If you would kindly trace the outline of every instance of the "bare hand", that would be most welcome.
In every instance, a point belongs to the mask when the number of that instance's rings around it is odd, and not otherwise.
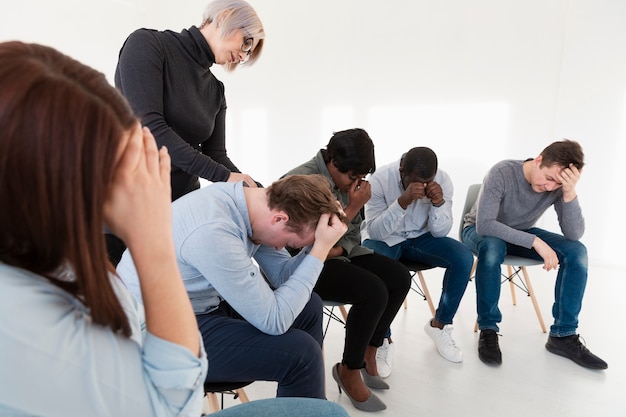
[[[348,226],[343,222],[339,218],[335,213],[331,215],[326,213],[321,215],[315,232],[315,240],[312,248],[310,254],[319,258],[320,260],[325,261],[328,254],[338,240],[344,235],[347,230]]]
[[[349,191],[349,205],[354,207],[358,207],[358,211],[371,197],[371,184],[367,181],[363,179],[360,179],[353,182]]]
[[[171,191],[170,180],[171,160],[166,148],[157,149],[156,141],[148,128],[142,128],[138,124],[121,143],[114,175],[104,206],[104,216],[107,226],[131,248],[135,244],[164,240],[168,242],[171,235]]]
[[[232,172],[231,173],[227,181],[228,182],[235,182],[244,181],[249,187],[253,188],[257,188],[257,185],[255,181],[249,175],[240,173]]]
[[[569,202],[576,198],[576,192],[575,188],[579,180],[581,175],[581,171],[574,165],[570,163],[569,167],[562,169],[558,176],[560,183],[561,181],[563,192],[563,197],[565,202]]]
[[[428,183],[425,191],[426,195],[431,201],[433,205],[438,205],[442,203],[444,199],[443,198],[443,192],[441,186],[436,182],[432,181]]]
[[[401,207],[406,210],[407,207],[415,201],[420,199],[426,196],[426,190],[427,184],[419,182],[411,182],[406,188],[402,195],[397,199]]]
[[[546,243],[541,239],[536,236],[533,243],[533,247],[538,254],[543,258],[544,264],[543,269],[547,271],[558,268],[559,262],[556,252]]]

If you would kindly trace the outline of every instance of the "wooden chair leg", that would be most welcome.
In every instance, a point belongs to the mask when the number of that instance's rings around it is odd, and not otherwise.
[[[207,393],[206,396],[209,404],[209,408],[211,413],[216,412],[220,410],[220,405],[216,393]]]
[[[346,309],[344,305],[339,306],[339,308],[342,315],[344,322],[348,321],[347,320],[347,316],[348,314]]]
[[[539,307],[529,276],[527,272],[526,267],[521,267],[522,271],[528,292],[530,297],[538,319],[541,328],[544,334],[547,332],[546,326],[543,319],[542,314]]]
[[[213,413],[219,411],[223,408],[223,403],[221,406],[217,396],[219,394],[210,392],[205,394],[208,400],[210,413]],[[243,388],[233,390],[241,402],[242,403],[249,402],[249,398],[245,392]],[[223,402],[223,396],[222,399]]]
[[[240,388],[235,390],[241,402],[244,403],[249,402],[249,399],[243,388]]]
[[[514,274],[512,266],[508,265],[507,266],[507,271],[508,275],[507,275],[511,292],[512,302],[513,305],[517,305],[516,293],[515,289],[515,285],[513,281],[514,277]]]

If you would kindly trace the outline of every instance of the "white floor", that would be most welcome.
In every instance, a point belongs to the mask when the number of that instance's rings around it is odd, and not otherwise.
[[[512,306],[508,285],[502,288],[500,307],[504,317],[501,326],[500,346],[503,353],[503,364],[499,367],[485,366],[477,357],[478,334],[473,332],[475,317],[475,283],[470,282],[455,320],[454,338],[464,352],[464,361],[460,364],[450,363],[440,356],[422,328],[430,316],[426,302],[411,291],[407,309],[400,310],[392,326],[395,348],[393,372],[387,380],[391,387],[389,391],[375,391],[388,407],[384,412],[367,413],[356,410],[345,395],[339,393],[330,373],[331,366],[340,360],[343,344],[343,326],[332,322],[325,342],[327,398],[344,406],[351,416],[434,416],[527,417],[545,416],[556,417],[626,416],[626,334],[623,320],[626,316],[626,271],[592,266],[578,329],[590,350],[608,362],[610,369],[603,371],[587,370],[566,359],[547,352],[544,347],[547,335],[542,333],[529,299],[518,292],[518,306]],[[555,272],[544,272],[540,267],[530,267],[529,272],[547,325],[552,324],[551,307]],[[245,389],[251,400],[275,396],[276,383],[256,382]],[[442,271],[436,269],[424,272],[433,299],[439,299]],[[225,400],[226,406],[236,403],[230,397]]]

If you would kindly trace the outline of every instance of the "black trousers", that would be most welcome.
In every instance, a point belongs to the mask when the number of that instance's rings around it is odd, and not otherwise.
[[[322,299],[351,304],[347,320],[343,358],[343,362],[351,369],[363,368],[365,351],[368,345],[378,347],[382,345],[384,337],[410,289],[411,280],[409,272],[401,263],[385,256],[375,253],[351,258],[349,262],[339,259],[330,259],[326,261],[314,290]]]

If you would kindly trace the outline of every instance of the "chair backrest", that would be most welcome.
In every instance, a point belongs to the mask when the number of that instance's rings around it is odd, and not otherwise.
[[[459,240],[462,240],[462,235],[464,223],[464,218],[467,213],[469,213],[477,198],[482,184],[473,184],[469,186],[466,197],[462,213],[460,220],[459,231]]]

